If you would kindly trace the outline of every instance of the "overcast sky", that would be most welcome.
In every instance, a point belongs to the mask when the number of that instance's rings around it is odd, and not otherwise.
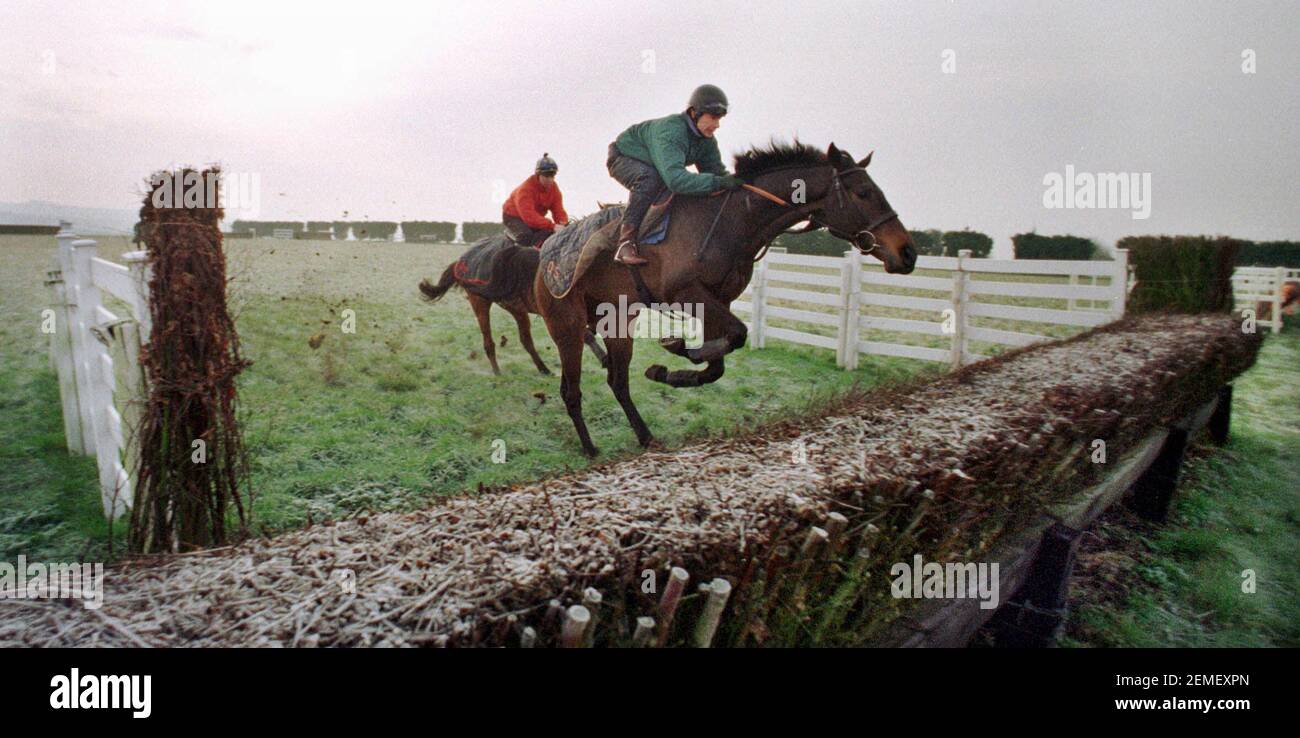
[[[297,11],[280,2],[0,2],[0,201],[44,200],[90,207],[135,208],[141,180],[160,166],[213,163],[261,177],[260,219],[394,219],[497,220],[500,195],[526,177],[544,150],[558,160],[566,204],[577,215],[626,195],[603,168],[607,145],[627,124],[679,111],[693,86],[710,81],[727,91],[732,107],[718,134],[724,157],[774,136],[842,146],[858,158],[875,149],[872,172],[909,228],[981,229],[1004,246],[1015,232],[1076,233],[1109,242],[1132,233],[1222,233],[1257,239],[1300,238],[1296,177],[1300,162],[1300,2],[931,2],[831,3],[758,0],[715,2],[310,2]],[[1135,221],[1129,209],[1054,209],[1043,207],[1044,177],[1071,165],[1079,172],[1151,173],[1150,218]]]

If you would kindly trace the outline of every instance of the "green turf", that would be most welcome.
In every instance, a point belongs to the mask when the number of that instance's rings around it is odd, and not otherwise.
[[[1071,597],[1077,602],[1067,644],[1085,646],[1157,647],[1300,646],[1300,568],[1297,564],[1300,538],[1300,328],[1294,320],[1283,333],[1266,340],[1257,364],[1235,384],[1231,439],[1225,448],[1199,445],[1186,462],[1168,522],[1159,526],[1145,525],[1123,509],[1106,514],[1099,532],[1109,550],[1095,555],[1109,557],[1114,573],[1107,578],[1085,576],[1075,583]],[[1254,572],[1255,592],[1243,592],[1244,572]]]
[[[272,531],[373,509],[402,509],[427,504],[433,497],[526,480],[587,465],[558,395],[558,376],[540,376],[519,344],[514,322],[504,311],[493,310],[501,376],[492,376],[469,305],[457,291],[433,307],[418,300],[416,285],[422,276],[437,276],[464,247],[416,244],[278,241],[266,239],[227,243],[233,285],[231,302],[246,357],[255,362],[240,380],[241,417],[249,451],[256,526]],[[48,364],[48,337],[39,333],[40,311],[50,300],[42,280],[54,247],[52,237],[0,237],[3,278],[0,425],[0,556],[63,558],[106,553],[107,529],[100,516],[93,461],[64,451],[57,385]],[[632,369],[632,394],[652,431],[668,447],[786,417],[859,386],[867,388],[940,368],[901,359],[865,357],[855,373],[836,369],[832,351],[772,341],[761,351],[745,349],[727,360],[727,374],[713,386],[675,390],[642,377],[650,363],[689,367],[648,340],[638,343]],[[584,362],[584,410],[602,460],[639,452],[635,437],[589,353]],[[539,317],[533,316],[533,335],[544,360],[558,373],[556,352]],[[102,255],[113,257],[130,248],[124,238],[100,238]],[[341,329],[344,310],[355,312],[355,334]],[[497,448],[505,449],[504,464],[492,459]],[[308,339],[320,335],[319,347],[313,350]]]

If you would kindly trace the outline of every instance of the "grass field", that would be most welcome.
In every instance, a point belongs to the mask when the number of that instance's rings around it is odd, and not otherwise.
[[[539,375],[518,343],[513,319],[494,309],[494,334],[507,345],[497,350],[502,376],[494,377],[482,352],[480,333],[465,300],[455,293],[433,307],[418,300],[416,284],[423,276],[437,276],[463,249],[456,245],[263,240],[228,241],[232,303],[246,356],[255,362],[239,381],[243,423],[252,465],[256,525],[271,531],[369,510],[421,506],[432,497],[525,480],[586,465],[558,394],[558,378]],[[0,344],[0,557],[60,558],[105,555],[109,532],[100,515],[93,460],[65,453],[56,380],[48,365],[48,336],[39,333],[40,311],[50,302],[43,280],[55,247],[52,237],[0,236]],[[901,359],[869,358],[856,373],[836,369],[833,352],[778,343],[761,351],[743,350],[728,361],[727,373],[717,384],[697,389],[672,389],[642,378],[649,363],[689,366],[648,341],[639,346],[632,367],[632,396],[657,437],[668,446],[788,416],[859,386],[865,388],[941,368]],[[584,364],[584,411],[603,460],[640,449],[589,353]],[[543,358],[558,372],[556,352],[539,317],[533,317],[533,334]],[[114,257],[131,248],[126,238],[99,238],[101,256]],[[355,334],[342,331],[343,310],[355,311]],[[505,463],[493,463],[493,450],[504,445]]]

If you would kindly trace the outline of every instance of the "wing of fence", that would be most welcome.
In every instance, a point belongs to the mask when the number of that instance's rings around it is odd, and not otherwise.
[[[104,514],[111,519],[121,516],[131,505],[133,485],[130,470],[135,469],[135,434],[144,401],[144,381],[139,361],[140,347],[149,340],[150,324],[148,293],[148,271],[143,251],[123,253],[124,265],[99,257],[95,240],[77,238],[65,222],[57,235],[57,263],[47,283],[52,287],[55,307],[55,329],[51,336],[51,358],[58,375],[68,451],[96,456]],[[126,304],[126,315],[119,316],[103,303],[105,294]]]
[[[1234,271],[1232,280],[1234,303],[1236,309],[1257,309],[1256,317],[1257,325],[1269,327],[1273,333],[1280,332],[1282,325],[1283,286],[1288,282],[1300,282],[1300,269],[1289,269],[1285,267],[1237,267]]]
[[[756,266],[749,287],[731,307],[748,318],[749,346],[763,348],[769,338],[836,350],[837,366],[855,370],[860,354],[874,354],[948,363],[953,369],[987,357],[986,352],[1000,346],[1018,347],[1062,337],[1070,331],[1100,325],[1122,317],[1129,288],[1128,251],[1119,250],[1114,261],[1014,260],[972,258],[966,250],[956,257],[920,257],[913,275],[886,274],[878,262],[850,249],[841,257],[798,255],[774,247]]]

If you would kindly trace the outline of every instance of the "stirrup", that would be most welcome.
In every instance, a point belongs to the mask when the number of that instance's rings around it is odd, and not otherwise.
[[[631,241],[624,241],[619,244],[613,259],[617,263],[632,266],[647,264],[648,260],[636,254],[636,245]],[[630,247],[633,253],[631,255],[624,257],[624,248]]]

